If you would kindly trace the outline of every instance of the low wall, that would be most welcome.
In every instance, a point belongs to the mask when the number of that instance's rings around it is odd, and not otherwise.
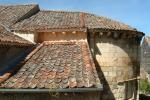
[[[78,32],[74,33],[70,32],[53,32],[55,33],[51,32],[44,32],[42,33],[38,33],[38,36],[37,41],[41,43],[41,42],[46,41],[69,41],[80,40],[84,40],[82,41],[87,40],[87,34],[84,32]]]

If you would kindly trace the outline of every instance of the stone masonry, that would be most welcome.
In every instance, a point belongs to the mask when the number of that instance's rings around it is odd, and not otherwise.
[[[91,36],[90,43],[91,51],[95,51],[93,53],[96,63],[97,69],[99,73],[99,77],[100,77],[102,82],[104,86],[104,91],[102,95],[102,100],[114,100],[112,99],[118,100],[129,99],[133,98],[136,99],[137,91],[137,76],[139,64],[138,63],[138,42],[134,39],[120,38],[116,39],[112,37],[102,36],[98,35],[100,34],[95,34],[95,36]]]

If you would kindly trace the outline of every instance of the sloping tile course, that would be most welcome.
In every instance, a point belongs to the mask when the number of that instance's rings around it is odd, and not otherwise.
[[[44,42],[42,47],[22,66],[18,72],[3,83],[1,84],[1,88],[47,88],[51,89],[66,88],[72,88],[93,87],[97,88],[97,87],[101,86],[101,84],[96,71],[87,43],[85,42]]]
[[[19,22],[13,26],[13,29],[16,30],[28,30],[33,31],[38,30],[55,29],[61,29],[80,28],[86,28],[90,29],[97,28],[104,29],[121,30],[127,30],[136,31],[136,29],[129,26],[123,23],[121,23],[117,21],[112,20],[108,18],[99,16],[92,14],[81,12],[76,12],[58,11],[41,11],[31,17],[20,22]]]
[[[21,18],[25,16],[24,15],[28,16],[26,15],[30,13],[29,12],[35,8],[38,10],[36,11],[39,11],[37,6],[39,5],[30,4],[28,5],[0,5],[0,17],[1,15],[0,20],[0,24],[2,24],[8,27],[14,24],[18,21],[20,21]]]

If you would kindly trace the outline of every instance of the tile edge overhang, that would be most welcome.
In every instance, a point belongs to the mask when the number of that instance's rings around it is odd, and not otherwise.
[[[102,85],[96,88],[91,88],[93,87],[89,88],[73,88],[59,89],[35,89],[37,88],[33,89],[14,89],[4,88],[0,88],[0,93],[43,93],[58,92],[64,93],[79,92],[98,92],[103,91],[103,85],[101,84]]]

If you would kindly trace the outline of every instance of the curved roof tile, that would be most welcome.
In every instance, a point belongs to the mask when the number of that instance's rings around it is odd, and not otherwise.
[[[1,84],[0,88],[43,88],[50,89],[69,88],[75,88],[90,87],[99,88],[101,85],[94,63],[89,50],[87,42],[44,42],[42,46],[32,57],[18,70],[16,74],[12,76]]]
[[[0,23],[8,27],[25,18],[29,17],[33,14],[39,11],[39,9],[38,5],[34,4],[29,4],[27,5],[0,5]]]
[[[99,16],[92,14],[81,12],[76,12],[58,11],[41,11],[27,19],[24,20],[15,24],[13,27],[14,30],[28,30],[32,31],[38,29],[60,29],[77,28],[86,28],[91,29],[96,28],[105,29],[122,30],[126,30],[137,31],[136,29],[129,26],[125,24],[121,23],[117,21],[112,20],[108,18]]]

